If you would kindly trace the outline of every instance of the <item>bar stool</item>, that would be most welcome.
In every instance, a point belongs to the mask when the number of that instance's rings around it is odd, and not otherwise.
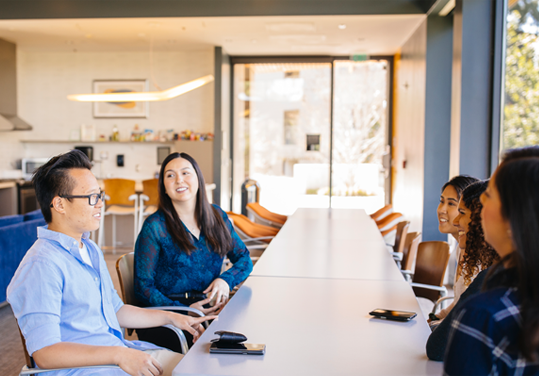
[[[103,248],[105,239],[105,217],[108,215],[112,215],[112,240],[113,254],[117,245],[116,238],[116,215],[133,215],[134,219],[134,238],[136,241],[137,231],[137,212],[138,204],[137,195],[135,192],[135,181],[126,179],[104,179],[104,189],[106,193],[105,198],[105,205],[102,206],[101,221],[98,238],[98,244],[100,248]]]
[[[159,198],[158,185],[159,179],[149,179],[142,182],[143,186],[143,191],[139,198],[138,226],[137,234],[141,231],[142,227],[145,217],[150,215],[157,211],[159,203]]]

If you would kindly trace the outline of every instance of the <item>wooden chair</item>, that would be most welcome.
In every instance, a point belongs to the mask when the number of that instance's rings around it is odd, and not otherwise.
[[[274,227],[279,229],[283,226],[286,221],[288,217],[286,216],[271,212],[256,202],[251,203],[247,203],[246,207],[249,219],[254,222],[263,225]]]
[[[402,221],[404,217],[403,216],[402,214],[397,212],[393,212],[382,219],[378,221],[376,221],[377,226],[381,232],[387,231],[389,230],[396,229],[397,224]]]
[[[142,306],[136,298],[134,290],[134,252],[133,252],[122,255],[116,262],[116,268],[120,284],[121,291],[124,303],[136,306]],[[170,330],[176,334],[178,338],[180,347],[171,350],[178,351],[185,355],[189,349],[188,342],[183,331],[182,330],[171,325],[162,326]],[[166,310],[186,314],[192,313],[200,317],[206,316],[200,311],[190,307],[168,306],[161,307],[144,307],[150,309]],[[165,346],[164,344],[160,344],[156,337],[156,341],[151,341],[161,346]],[[133,333],[133,329],[127,329],[129,335]],[[203,322],[204,327],[208,325]]]
[[[417,297],[421,297],[430,300],[434,303],[441,297],[447,296],[447,290],[443,284],[445,273],[449,259],[449,243],[441,241],[428,241],[426,242],[421,242],[418,247],[415,270],[413,273],[405,270],[400,271],[405,275],[413,275],[411,285]]]
[[[143,191],[139,198],[138,226],[137,233],[138,234],[142,228],[143,223],[145,218],[150,215],[157,211],[159,203],[158,179],[150,179],[142,181],[143,187]]]
[[[402,221],[397,224],[396,231],[395,241],[393,246],[391,246],[391,253],[395,261],[400,269],[403,256],[403,251],[405,246],[406,238],[410,222],[408,221]]]
[[[387,205],[375,212],[370,215],[371,218],[376,221],[379,221],[385,217],[393,212],[393,208],[391,204],[389,204]]]
[[[257,262],[257,261],[273,238],[277,235],[278,231],[276,228],[255,223],[251,221],[245,216],[231,212],[226,212],[233,225],[235,230],[246,246],[250,253],[253,264]]]
[[[421,232],[410,232],[412,233],[407,233],[405,243],[403,250],[403,255],[401,263],[401,269],[403,270],[412,271],[413,265],[416,259],[417,255],[418,248],[421,237]]]
[[[137,217],[137,210],[138,204],[137,195],[135,191],[135,181],[126,179],[104,179],[105,203],[102,208],[100,229],[99,229],[98,244],[100,248],[104,248],[105,234],[105,218],[108,214],[112,216],[112,247],[115,248],[117,244],[116,239],[116,215],[133,215],[134,220],[134,243],[138,234]]]

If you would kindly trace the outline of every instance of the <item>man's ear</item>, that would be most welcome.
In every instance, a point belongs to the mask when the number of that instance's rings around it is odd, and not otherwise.
[[[51,211],[53,210],[59,213],[64,214],[65,212],[64,203],[61,197],[57,196],[53,198],[51,205]]]

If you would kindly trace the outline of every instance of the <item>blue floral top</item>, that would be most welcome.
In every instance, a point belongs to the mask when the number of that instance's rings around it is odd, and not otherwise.
[[[225,212],[217,206],[213,205],[220,213],[231,234],[233,247],[226,255],[234,265],[227,271],[220,275],[224,258],[213,251],[208,244],[202,228],[198,240],[192,235],[193,243],[196,248],[188,255],[178,247],[167,230],[164,213],[160,210],[150,216],[146,220],[135,244],[135,271],[134,282],[136,298],[145,306],[183,306],[181,302],[168,299],[169,295],[193,291],[204,291],[216,278],[220,278],[227,282],[231,289],[246,279],[252,270],[253,265],[247,248],[234,230],[232,225]],[[186,226],[182,223],[186,231],[190,233]]]

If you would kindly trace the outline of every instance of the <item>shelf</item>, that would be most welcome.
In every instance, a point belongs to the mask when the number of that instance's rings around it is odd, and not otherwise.
[[[142,145],[147,144],[173,144],[176,142],[203,142],[214,141],[212,140],[196,141],[186,140],[164,141],[81,141],[59,140],[21,140],[20,143],[29,143],[52,144],[138,144]]]

